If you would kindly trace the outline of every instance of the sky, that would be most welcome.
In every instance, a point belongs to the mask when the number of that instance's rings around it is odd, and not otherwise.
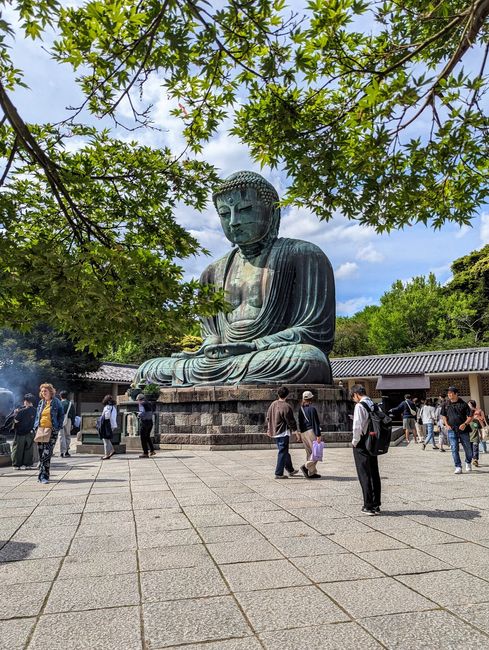
[[[450,279],[450,265],[452,261],[489,242],[489,207],[473,220],[472,227],[448,224],[437,232],[420,224],[380,236],[373,229],[348,220],[339,214],[328,222],[321,222],[306,210],[292,207],[283,210],[280,236],[302,239],[317,244],[328,256],[335,272],[338,315],[349,316],[369,305],[378,303],[380,297],[397,279],[404,280],[433,272],[442,283]],[[69,67],[55,64],[37,42],[28,41],[18,38],[12,48],[11,55],[17,67],[23,69],[28,88],[15,91],[14,102],[25,120],[39,122],[55,122],[67,116],[66,107],[79,105],[81,96],[75,82],[75,76]],[[287,186],[287,177],[279,170],[262,169],[251,160],[247,148],[227,132],[231,124],[230,119],[205,146],[201,157],[216,166],[223,178],[238,170],[252,169],[261,173],[283,194]],[[202,214],[183,205],[176,214],[177,221],[191,232],[210,253],[210,257],[202,256],[182,261],[186,278],[198,277],[211,260],[224,254],[231,246],[223,234],[212,203]],[[138,139],[142,143],[154,146],[169,145],[176,154],[184,149],[180,121],[168,112],[175,105],[169,102],[157,78],[153,77],[146,88],[146,98],[155,104],[155,121],[161,132],[149,130],[118,134],[128,139]],[[12,18],[8,8],[5,18]],[[121,106],[122,115],[128,107]]]

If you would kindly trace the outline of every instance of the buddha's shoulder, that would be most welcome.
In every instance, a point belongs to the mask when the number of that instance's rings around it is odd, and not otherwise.
[[[328,258],[322,249],[314,243],[298,239],[288,238],[278,238],[273,245],[278,249],[286,249],[290,255],[305,256],[314,257],[328,261]]]
[[[201,281],[206,280],[212,282],[214,277],[219,277],[224,271],[229,261],[230,256],[235,252],[235,249],[231,249],[225,254],[221,257],[216,260],[212,261],[204,270],[201,276]]]

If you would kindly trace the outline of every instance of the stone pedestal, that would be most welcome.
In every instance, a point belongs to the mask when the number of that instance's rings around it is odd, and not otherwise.
[[[158,399],[154,404],[154,435],[161,448],[185,445],[196,445],[208,448],[242,448],[275,446],[273,442],[266,434],[265,415],[270,404],[276,397],[277,385],[239,385],[235,386],[213,386],[182,388],[162,388]],[[297,415],[303,390],[311,390],[315,396],[314,403],[318,411],[325,442],[347,444],[351,439],[351,421],[348,416],[351,406],[344,390],[338,387],[321,385],[288,385],[290,394],[288,399]],[[133,434],[131,423],[138,408],[137,403],[123,396],[118,399],[119,408],[123,413],[123,434],[125,442]]]

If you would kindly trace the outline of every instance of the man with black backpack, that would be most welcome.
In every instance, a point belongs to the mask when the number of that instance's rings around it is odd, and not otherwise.
[[[364,504],[362,511],[368,515],[380,514],[381,498],[381,480],[379,472],[377,455],[372,455],[367,449],[368,430],[370,415],[374,410],[374,403],[366,394],[364,386],[357,384],[351,388],[351,397],[355,404],[353,419],[353,435],[352,440],[353,452],[358,478],[362,489]]]

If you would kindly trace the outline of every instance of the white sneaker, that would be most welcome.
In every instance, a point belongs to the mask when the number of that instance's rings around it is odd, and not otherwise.
[[[455,474],[461,474],[462,472],[462,468],[460,467],[456,467],[454,473]]]
[[[465,463],[465,466],[466,472],[470,472],[472,471],[472,467],[471,463]]]

